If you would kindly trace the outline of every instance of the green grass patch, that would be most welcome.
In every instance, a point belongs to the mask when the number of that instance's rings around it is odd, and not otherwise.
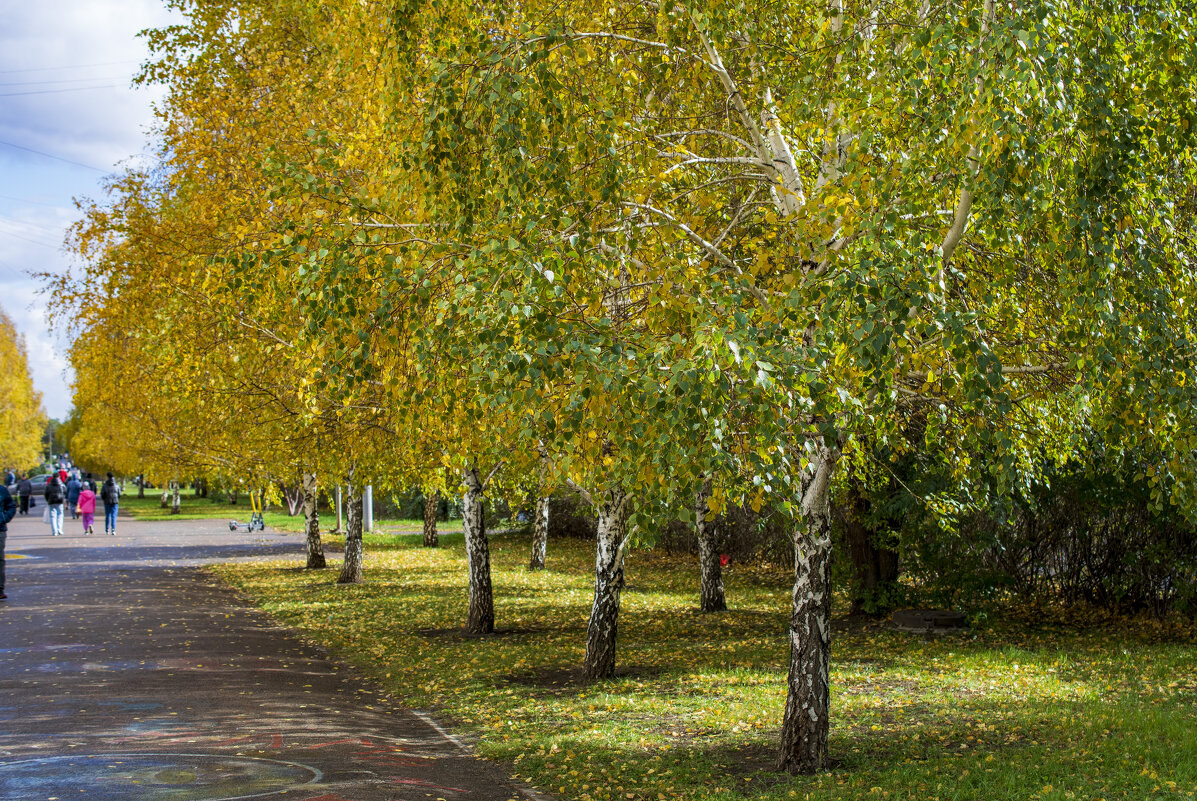
[[[593,547],[589,542],[553,540],[546,572],[527,572],[528,541],[512,534],[491,540],[497,633],[480,639],[463,635],[467,598],[464,553],[460,535],[442,538],[442,548],[424,549],[412,538],[366,537],[366,583],[336,586],[337,571],[297,572],[294,562],[221,565],[214,569],[278,618],[365,672],[407,706],[430,709],[476,737],[478,751],[532,784],[565,799],[813,799],[918,799],[1187,799],[1197,797],[1197,652],[1193,629],[1141,620],[1063,619],[1057,614],[989,610],[985,629],[936,639],[836,617],[833,643],[831,769],[817,777],[794,777],[772,769],[785,692],[789,576],[764,568],[735,564],[725,575],[731,612],[707,616],[697,611],[696,567],[691,560],[644,552],[630,554],[619,634],[619,677],[588,685],[577,680],[592,593]]]
[[[248,522],[251,513],[249,497],[245,495],[240,497],[237,504],[230,504],[225,496],[198,497],[188,491],[181,495],[180,513],[172,516],[170,506],[162,507],[160,490],[147,489],[144,499],[136,497],[136,488],[132,487],[120,499],[120,511],[139,520],[172,520],[215,519],[236,520],[242,523]],[[269,506],[264,515],[264,522],[272,531],[299,532],[303,530],[304,523],[302,515],[291,516],[278,507]],[[376,532],[391,534],[399,533],[407,534],[423,531],[423,520],[396,518],[375,518]],[[438,521],[438,532],[461,532],[461,520]],[[321,529],[333,528],[336,524],[335,512],[321,508]]]

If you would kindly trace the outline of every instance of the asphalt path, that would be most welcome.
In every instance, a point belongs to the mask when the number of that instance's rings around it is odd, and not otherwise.
[[[78,521],[67,519],[64,537],[52,537],[38,513],[9,524],[6,601],[0,603],[0,801],[229,801],[252,798],[267,801],[495,801],[538,796],[509,779],[498,767],[471,756],[467,746],[424,713],[402,708],[346,668],[247,605],[236,593],[203,573],[199,566],[215,561],[286,557],[302,565],[303,549],[300,537],[269,532],[231,533],[223,521],[118,522],[118,536],[82,535]]]

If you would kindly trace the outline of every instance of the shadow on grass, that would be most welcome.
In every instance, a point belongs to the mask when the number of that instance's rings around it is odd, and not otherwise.
[[[581,666],[559,667],[548,667],[495,677],[495,684],[509,684],[527,687],[551,694],[566,694],[570,692],[592,689],[601,689],[604,685],[621,680],[638,680],[657,677],[670,671],[664,665],[625,665],[616,669],[615,676],[597,681],[585,679]]]
[[[415,629],[413,633],[426,638],[452,642],[460,642],[476,640],[495,640],[520,637],[526,635],[542,635],[553,630],[548,627],[540,626],[536,627],[497,627],[489,633],[471,633],[462,628],[431,628]]]

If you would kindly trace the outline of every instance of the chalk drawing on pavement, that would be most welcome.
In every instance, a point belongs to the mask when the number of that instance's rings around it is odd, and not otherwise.
[[[324,778],[320,770],[304,764],[279,760],[212,754],[117,753],[63,756],[0,762],[0,801],[25,801],[39,797],[86,798],[90,801],[241,801],[313,784]]]

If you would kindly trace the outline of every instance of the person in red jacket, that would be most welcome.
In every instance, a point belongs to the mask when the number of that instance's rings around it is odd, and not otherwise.
[[[89,481],[84,483],[84,486],[79,495],[77,504],[82,521],[84,535],[89,535],[93,533],[93,526],[96,507],[96,495],[92,483]]]

